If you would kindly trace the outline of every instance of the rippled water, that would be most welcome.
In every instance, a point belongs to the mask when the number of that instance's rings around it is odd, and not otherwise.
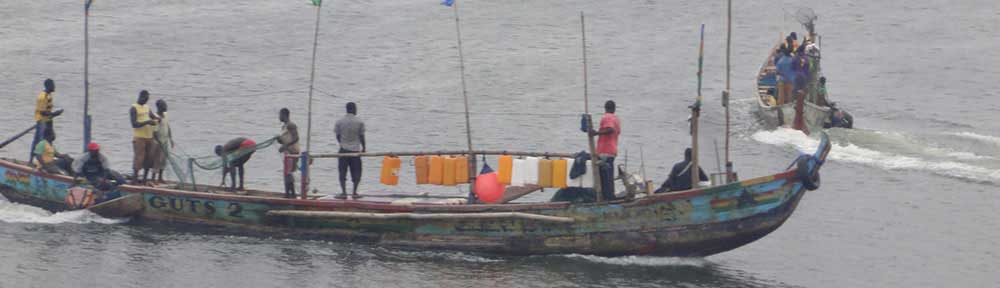
[[[733,158],[743,178],[781,171],[800,150],[811,150],[818,142],[788,129],[770,131],[757,125],[751,114],[754,75],[779,34],[798,28],[786,13],[798,5],[812,7],[820,16],[825,71],[834,100],[853,113],[860,129],[830,131],[836,145],[823,172],[823,188],[806,196],[786,225],[764,239],[734,251],[701,259],[642,257],[605,258],[581,255],[514,257],[388,249],[367,245],[232,236],[220,231],[135,226],[81,212],[52,213],[0,200],[0,287],[276,287],[466,287],[470,286],[589,287],[763,287],[786,286],[827,287],[989,287],[1000,283],[996,275],[1000,201],[993,195],[1000,183],[999,76],[1000,10],[993,1],[735,1],[733,33]],[[459,1],[474,143],[477,148],[568,152],[584,150],[583,136],[574,131],[583,108],[579,12],[586,12],[592,112],[606,99],[617,100],[623,124],[621,150],[628,150],[631,170],[638,166],[641,144],[649,175],[661,181],[687,144],[686,107],[696,94],[697,24],[706,23],[703,143],[706,168],[714,168],[713,140],[722,144],[724,118],[717,99],[724,86],[725,7],[723,1]],[[238,135],[263,139],[278,133],[277,110],[290,107],[295,121],[304,129],[315,9],[305,1],[232,2],[171,0],[167,1],[96,1],[91,14],[91,93],[96,137],[118,168],[130,165],[128,108],[141,88],[170,103],[176,141],[189,154],[208,154],[212,147]],[[356,101],[368,126],[371,151],[465,149],[464,118],[452,11],[432,1],[395,0],[391,1],[327,1],[322,12],[313,125],[313,152],[335,151],[332,125],[347,101]],[[67,109],[56,123],[63,152],[79,151],[82,96],[82,17],[80,1],[0,1],[0,98],[0,135],[11,135],[30,125],[34,98],[46,76],[57,80],[56,106]],[[248,186],[280,190],[278,152],[261,151],[249,162]],[[418,188],[405,170],[399,187],[387,188],[376,184],[377,165],[368,161],[364,186],[365,192],[411,193]],[[313,184],[324,193],[333,192],[335,164],[319,160]],[[3,156],[24,158],[28,144],[25,139],[1,150]],[[431,189],[434,193],[462,195],[457,189]],[[198,178],[210,183],[219,175],[203,172]],[[536,201],[552,195],[546,192],[530,196]]]

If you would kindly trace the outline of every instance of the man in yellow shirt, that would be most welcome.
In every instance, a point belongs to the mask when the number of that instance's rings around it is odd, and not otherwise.
[[[59,153],[54,145],[55,137],[54,131],[50,130],[46,130],[44,133],[44,140],[40,141],[34,148],[33,152],[36,158],[33,163],[37,169],[46,173],[55,174],[64,174],[64,172],[72,172],[71,166],[73,159],[68,155]]]
[[[133,129],[133,141],[134,159],[133,166],[134,184],[138,184],[145,183],[153,163],[152,158],[155,156],[153,135],[159,118],[154,113],[147,103],[149,99],[149,92],[143,89],[139,95],[136,103],[132,105],[129,111],[131,125]],[[144,171],[140,179],[138,172],[141,168]]]
[[[53,79],[47,79],[43,81],[44,89],[36,98],[36,107],[34,113],[34,120],[39,124],[36,128],[36,132],[32,144],[32,150],[42,140],[46,130],[52,130],[54,136],[53,118],[62,114],[63,111],[61,109],[53,111],[53,99],[52,94],[55,90],[55,85]],[[33,152],[29,161],[35,156]]]

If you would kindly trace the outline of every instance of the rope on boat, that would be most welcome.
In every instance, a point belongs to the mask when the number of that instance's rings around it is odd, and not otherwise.
[[[456,220],[479,219],[510,219],[531,220],[545,222],[560,223],[571,224],[575,222],[574,218],[518,212],[500,212],[478,213],[435,213],[431,214],[415,213],[376,213],[354,212],[320,211],[284,210],[272,210],[267,212],[266,216],[283,216],[301,218],[316,218],[320,219],[331,218],[375,219],[380,220],[406,219],[415,220]]]

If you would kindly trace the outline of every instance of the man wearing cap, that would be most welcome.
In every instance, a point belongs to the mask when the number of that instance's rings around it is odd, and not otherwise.
[[[616,109],[616,103],[609,99],[605,104],[605,113],[600,122],[600,126],[599,130],[595,130],[591,129],[590,134],[599,136],[597,144],[596,152],[602,163],[600,166],[601,190],[603,195],[609,200],[614,199],[614,161],[617,154],[618,137],[621,129],[620,121],[615,113]]]
[[[124,177],[108,168],[110,163],[106,157],[100,153],[100,146],[96,143],[92,142],[87,145],[87,152],[79,158],[74,160],[72,166],[74,173],[74,182],[80,177],[85,178],[90,183],[100,190],[110,190],[111,186],[107,179],[114,179],[120,184],[125,183]]]
[[[250,139],[242,137],[238,137],[228,141],[223,145],[219,145],[215,146],[215,154],[222,157],[223,165],[222,184],[219,185],[225,187],[225,181],[227,174],[231,177],[231,190],[236,191],[240,191],[244,190],[244,165],[256,150],[256,142]],[[236,186],[236,180],[237,172],[239,177],[239,187]]]
[[[154,114],[147,103],[149,99],[149,92],[143,89],[139,94],[137,101],[129,110],[131,125],[133,129],[133,149],[134,153],[133,166],[134,184],[140,184],[145,183],[153,163],[152,159],[155,155],[154,147],[155,143],[153,139],[156,124],[159,118]],[[144,171],[140,179],[138,172],[141,168]]]

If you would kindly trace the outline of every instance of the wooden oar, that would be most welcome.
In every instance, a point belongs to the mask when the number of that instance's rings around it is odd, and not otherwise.
[[[141,194],[130,194],[86,208],[88,210],[105,218],[124,218],[133,216],[143,210],[143,198]]]
[[[2,148],[27,134],[33,130],[36,129],[37,124],[28,128],[9,139],[1,143],[0,144],[0,148]]]

